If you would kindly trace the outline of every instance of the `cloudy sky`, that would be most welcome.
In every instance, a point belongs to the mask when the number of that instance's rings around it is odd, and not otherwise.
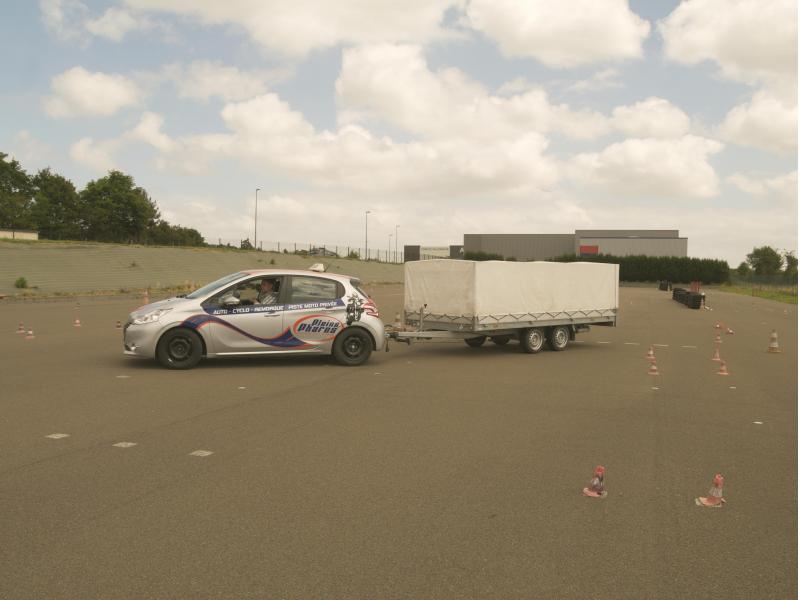
[[[208,240],[252,238],[255,189],[259,192],[259,240],[363,245],[365,209],[369,214],[370,246],[386,248],[398,224],[400,243],[459,244],[464,233],[571,233],[574,229],[611,228],[677,229],[688,238],[690,256],[721,258],[736,266],[755,245],[797,249],[797,8],[792,0],[428,0],[113,0],[4,0],[0,22],[0,49],[5,57],[0,86],[0,150],[14,155],[30,173],[48,165],[80,186],[113,168],[122,169],[147,189],[170,222],[197,228]]]

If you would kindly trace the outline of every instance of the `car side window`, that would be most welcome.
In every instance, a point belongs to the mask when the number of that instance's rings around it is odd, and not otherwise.
[[[248,306],[263,303],[259,301],[259,296],[262,292],[262,280],[271,280],[276,300],[280,289],[281,278],[272,276],[271,277],[257,277],[246,280],[228,288],[210,298],[202,304],[212,306],[220,306],[224,304],[226,298],[233,297],[239,299],[238,306]]]
[[[344,286],[340,283],[333,280],[323,278],[303,276],[293,276],[291,279],[288,302],[294,304],[334,301],[340,298],[344,295]]]

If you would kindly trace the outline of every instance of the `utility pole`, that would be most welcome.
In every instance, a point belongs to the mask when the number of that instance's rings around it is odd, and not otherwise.
[[[254,233],[254,239],[253,248],[257,250],[257,225],[258,203],[258,193],[260,190],[260,188],[256,188],[255,209],[255,217],[254,222],[255,220]]]
[[[368,216],[371,212],[372,211],[369,210],[365,211],[365,260],[369,260],[368,251]]]
[[[386,263],[391,262],[392,239],[393,234],[391,232],[389,235],[389,243],[387,253],[387,259]]]
[[[399,225],[395,225],[395,262],[399,262],[398,259],[399,259],[398,250],[398,233]]]

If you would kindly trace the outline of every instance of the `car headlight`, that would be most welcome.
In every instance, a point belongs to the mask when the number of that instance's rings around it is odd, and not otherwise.
[[[163,315],[171,311],[171,308],[161,308],[144,314],[133,319],[132,323],[137,325],[157,322]]]

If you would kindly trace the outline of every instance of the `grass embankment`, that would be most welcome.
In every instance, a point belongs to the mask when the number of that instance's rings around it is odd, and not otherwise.
[[[329,272],[351,275],[369,284],[386,283],[399,283],[403,281],[403,266],[341,258],[327,259],[290,254],[232,249],[163,247],[75,242],[29,242],[0,240],[0,295],[12,298],[32,298],[87,295],[106,295],[139,293],[148,288],[159,295],[167,291],[185,291],[236,271],[273,268],[282,269],[307,269],[315,262],[324,262]],[[28,288],[16,289],[14,284],[21,277],[25,277]]]
[[[762,298],[790,304],[797,304],[797,286],[784,286],[757,284],[752,286],[738,285],[722,286],[714,287],[715,290],[737,294]]]

